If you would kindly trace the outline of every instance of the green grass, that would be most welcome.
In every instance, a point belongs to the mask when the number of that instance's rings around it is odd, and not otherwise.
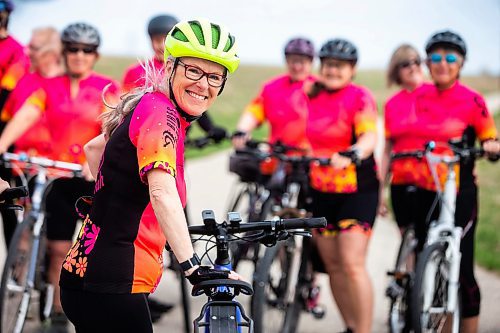
[[[500,167],[499,163],[488,163],[484,161],[478,163],[478,173],[480,192],[479,220],[476,237],[476,258],[479,264],[486,268],[500,272],[500,218],[498,212],[500,205],[500,191],[497,190],[500,188]],[[500,128],[500,115],[495,116],[497,128]]]

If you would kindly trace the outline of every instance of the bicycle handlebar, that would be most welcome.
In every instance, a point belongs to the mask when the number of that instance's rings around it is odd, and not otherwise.
[[[319,228],[325,227],[327,222],[324,217],[318,218],[303,218],[285,219],[266,221],[262,221],[242,223],[232,223],[228,224],[225,222],[217,224],[214,220],[204,225],[197,225],[188,227],[190,234],[213,236],[218,235],[218,228],[222,228],[228,234],[232,234],[243,233],[249,231],[257,231],[278,232],[288,230],[300,229]]]
[[[6,152],[1,155],[1,158],[5,161],[14,161],[25,162],[25,163],[37,165],[44,168],[54,168],[66,171],[70,171],[75,173],[82,172],[82,165],[79,164],[53,160],[43,157],[29,156],[26,154],[18,154],[10,153]]]

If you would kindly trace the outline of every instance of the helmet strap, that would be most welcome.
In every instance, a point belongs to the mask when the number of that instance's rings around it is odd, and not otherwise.
[[[169,96],[174,105],[179,113],[186,121],[190,123],[196,120],[202,116],[195,116],[188,113],[183,110],[178,104],[175,98],[172,87],[172,83],[174,72],[176,71],[178,64],[178,58],[176,58],[173,65],[173,68],[168,81],[169,87]]]

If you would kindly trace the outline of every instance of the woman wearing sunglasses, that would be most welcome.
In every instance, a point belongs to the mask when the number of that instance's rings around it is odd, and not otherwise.
[[[146,299],[159,283],[162,272],[162,253],[167,240],[191,284],[218,278],[240,278],[236,273],[217,271],[201,265],[194,252],[183,211],[186,200],[186,189],[184,177],[184,137],[188,126],[212,105],[222,91],[229,72],[234,72],[239,64],[234,36],[223,26],[203,20],[192,20],[177,23],[166,38],[164,73],[148,72],[143,88],[127,94],[115,108],[104,115],[104,133],[87,144],[85,148],[91,170],[97,181],[92,205],[76,241],[66,257],[61,274],[62,302],[66,313],[78,332],[153,332]]]
[[[312,154],[316,157],[331,158],[331,165],[325,166],[315,165],[311,167],[310,179],[312,190],[312,211],[315,216],[325,216],[328,221],[327,227],[315,238],[320,256],[329,275],[332,292],[341,314],[347,327],[346,332],[366,333],[371,332],[373,308],[373,292],[371,280],[366,269],[366,259],[369,241],[376,214],[378,199],[378,183],[373,153],[376,142],[376,104],[371,94],[366,88],[356,85],[352,81],[355,74],[358,55],[356,47],[349,41],[342,39],[333,39],[324,44],[319,51],[320,69],[318,81],[308,90],[308,115],[306,131],[312,150]],[[352,150],[356,158],[351,159],[340,155],[339,152]],[[360,163],[353,163],[357,159]]]
[[[393,161],[391,166],[390,153],[397,153],[405,150],[412,137],[406,134],[416,116],[415,100],[419,90],[429,84],[424,82],[424,77],[421,65],[421,59],[417,50],[412,45],[402,44],[392,54],[387,72],[387,78],[388,86],[396,85],[402,88],[386,101],[384,112],[385,142],[379,172],[380,183],[379,214],[385,216],[388,210],[384,194],[384,187],[389,180],[388,173],[390,169],[391,202],[396,222],[402,231],[413,222],[414,210],[412,195],[415,191],[416,180],[414,171],[416,160],[410,159]]]
[[[466,58],[467,50],[464,40],[457,34],[451,31],[441,31],[431,36],[426,45],[427,57],[426,61],[433,83],[422,87],[416,92],[415,113],[409,120],[405,131],[398,134],[405,143],[404,149],[409,150],[422,149],[425,143],[432,140],[437,143],[437,152],[452,154],[447,145],[449,140],[463,140],[465,145],[472,146],[477,139],[488,155],[493,156],[499,153],[500,146],[494,121],[486,106],[484,99],[480,94],[462,84],[458,79]],[[459,173],[459,189],[456,202],[455,224],[464,229],[460,249],[462,254],[460,272],[462,319],[461,332],[474,333],[478,331],[478,320],[480,305],[480,291],[474,275],[474,235],[477,222],[478,200],[478,191],[474,173],[474,160],[461,162]],[[418,205],[418,214],[414,217],[417,237],[421,243],[426,239],[426,221],[436,219],[439,214],[439,207],[432,209],[436,196],[436,189],[433,178],[425,160],[415,161],[412,173],[417,180],[415,197]],[[446,167],[438,168],[438,178],[445,180]]]
[[[58,179],[53,182],[52,189],[46,199],[46,215],[48,246],[50,261],[48,272],[48,278],[55,288],[55,294],[51,324],[62,332],[65,328],[67,321],[61,306],[58,286],[59,282],[60,268],[70,247],[78,216],[74,209],[75,202],[81,195],[91,195],[94,188],[93,178],[89,171],[83,150],[83,145],[102,132],[98,117],[106,110],[101,96],[104,89],[107,100],[117,100],[119,88],[117,84],[109,78],[93,72],[93,68],[99,56],[98,49],[101,40],[98,31],[93,27],[84,23],[75,23],[65,28],[61,35],[63,50],[62,54],[66,67],[65,74],[44,80],[43,87],[34,91],[8,124],[0,139],[0,152],[5,152],[7,148],[34,125],[39,119],[43,119],[49,131],[51,143],[50,149],[47,153],[48,157],[57,160],[82,164],[84,168],[84,178]]]

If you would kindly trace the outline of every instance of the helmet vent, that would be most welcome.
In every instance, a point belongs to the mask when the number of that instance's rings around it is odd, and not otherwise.
[[[229,34],[228,39],[225,46],[223,50],[225,51],[223,52],[227,52],[230,48],[231,49],[235,42],[235,40],[234,36],[230,35]]]
[[[220,41],[220,28],[218,25],[212,24],[211,23],[212,41],[212,48],[216,50]]]
[[[203,34],[202,28],[199,22],[197,21],[189,21],[190,26],[196,37],[201,45],[205,45],[205,40]]]
[[[173,33],[172,31],[172,36],[176,39],[184,42],[188,42],[188,39],[182,31],[176,27],[175,26]]]

